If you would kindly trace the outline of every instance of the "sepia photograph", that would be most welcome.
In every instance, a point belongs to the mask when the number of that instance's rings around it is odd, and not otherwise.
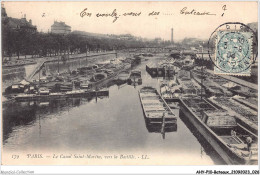
[[[2,134],[1,143],[1,165],[121,165],[147,165],[156,166],[160,165],[183,166],[195,166],[236,165],[258,167],[253,170],[243,170],[243,174],[259,174],[258,159],[258,1],[225,2],[217,1],[202,2],[196,1],[140,1],[134,2],[114,1],[100,1],[96,2],[86,1],[1,1],[1,85],[2,93],[1,128]],[[205,172],[199,167],[193,174],[217,174],[212,170]],[[232,173],[241,174],[232,170],[227,170],[224,174]],[[8,170],[1,173],[8,174]]]

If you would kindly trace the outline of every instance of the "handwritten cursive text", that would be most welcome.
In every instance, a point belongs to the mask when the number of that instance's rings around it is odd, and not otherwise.
[[[184,7],[184,8],[180,10],[180,14],[187,15],[197,15],[201,16],[206,15],[215,15],[217,14],[213,14],[211,13],[206,11],[202,12],[196,11],[195,9],[189,10],[187,10],[187,7]]]

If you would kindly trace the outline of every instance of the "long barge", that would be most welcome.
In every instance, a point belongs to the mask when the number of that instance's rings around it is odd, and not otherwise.
[[[172,127],[177,124],[177,118],[173,113],[171,109],[155,88],[149,87],[144,87],[139,90],[139,96],[141,103],[145,119],[148,124],[153,125],[157,124],[161,126],[165,124],[165,128],[170,127]]]
[[[63,93],[52,93],[44,95],[36,94],[24,94],[18,95],[14,97],[14,100],[19,101],[35,101],[45,99],[43,100],[50,99],[59,99],[64,98],[81,97],[94,97],[105,96],[109,96],[109,91],[107,90],[89,91],[81,90],[77,90],[75,91],[70,91]]]
[[[201,101],[202,99],[180,98],[180,104],[181,112],[185,114],[189,121],[196,127],[198,131],[207,141],[212,147],[222,158],[227,164],[258,164],[258,146],[257,148],[258,137],[257,135],[249,131],[242,126],[234,122],[234,117],[230,116],[231,121],[225,121],[228,114],[220,111],[205,100]],[[224,121],[218,122],[214,121],[214,119],[220,120],[221,116]],[[214,122],[218,124],[217,128],[212,127],[212,122],[214,126]],[[251,145],[250,150],[247,142]],[[209,117],[213,118],[209,122]]]

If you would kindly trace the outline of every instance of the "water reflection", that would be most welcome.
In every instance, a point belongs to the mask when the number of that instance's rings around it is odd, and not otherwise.
[[[149,133],[160,133],[162,134],[162,138],[165,139],[166,133],[175,132],[177,132],[177,124],[175,123],[166,123],[164,127],[162,124],[163,123],[152,123],[147,120],[145,120],[145,124],[147,129]]]
[[[125,80],[119,80],[116,79],[109,81],[106,86],[108,88],[115,85],[119,88],[118,89],[122,88],[128,85],[131,86],[136,87],[142,85],[142,82],[138,81],[140,82],[136,82]]]
[[[36,111],[37,111],[35,103],[27,102],[22,102],[20,103],[11,103],[3,104],[3,126],[3,142],[8,138],[14,127],[24,126],[29,125],[35,120],[36,116]]]
[[[9,138],[9,136],[15,128],[19,128],[20,126],[33,125],[36,120],[38,115],[42,119],[51,114],[57,114],[64,111],[69,111],[71,108],[78,107],[83,104],[88,103],[92,101],[96,103],[98,102],[96,101],[106,98],[108,98],[108,96],[99,96],[99,97],[77,98],[70,98],[59,100],[60,99],[44,100],[35,101],[19,102],[9,103],[3,104],[3,141],[5,144],[5,140]]]
[[[166,123],[164,128],[162,127],[162,123],[149,123],[146,119],[145,121],[146,127],[148,131],[148,132],[152,133],[152,132],[156,133],[160,133],[175,132],[177,131],[177,124],[175,123]]]

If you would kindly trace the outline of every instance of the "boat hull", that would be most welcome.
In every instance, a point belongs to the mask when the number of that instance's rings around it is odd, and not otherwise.
[[[175,71],[171,69],[169,70],[162,67],[149,67],[147,64],[146,66],[146,70],[153,78],[156,77],[163,77],[168,76],[172,77],[174,75]]]
[[[107,90],[100,90],[98,91],[88,91],[76,93],[61,94],[57,95],[41,95],[29,96],[15,97],[15,100],[20,102],[25,101],[32,101],[45,100],[60,99],[65,98],[82,97],[82,98],[87,97],[94,97],[105,96],[109,96],[109,91]]]
[[[231,150],[228,147],[224,142],[220,141],[220,140],[217,135],[212,132],[214,131],[210,131],[208,127],[190,110],[188,106],[187,107],[181,99],[180,98],[181,103],[180,104],[180,109],[181,111],[187,118],[191,123],[205,139],[221,157],[227,164],[245,164],[247,163],[246,160],[241,157],[240,157]]]
[[[145,119],[148,124],[159,123],[157,122],[162,122],[163,118],[164,117],[160,117],[152,118],[147,117],[146,113],[144,109],[144,107],[140,93],[139,91],[139,96],[143,112]],[[175,117],[171,118],[165,117],[165,122],[169,122],[177,124],[177,117]],[[166,102],[164,100],[159,94],[157,91],[156,91],[158,95],[159,98],[164,102],[161,102],[165,104],[164,105],[168,106]],[[167,107],[169,111],[173,114],[172,109],[171,111],[170,107]]]

